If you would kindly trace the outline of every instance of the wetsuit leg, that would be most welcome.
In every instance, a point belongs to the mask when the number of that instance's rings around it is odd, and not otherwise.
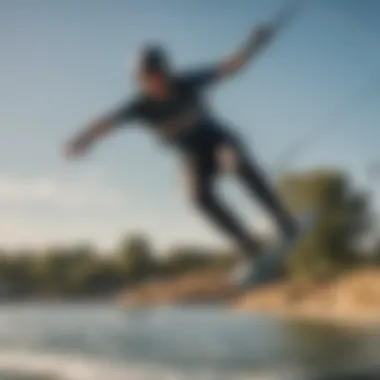
[[[296,232],[296,225],[291,214],[287,211],[272,187],[270,185],[265,175],[260,167],[253,160],[249,160],[245,158],[242,158],[238,173],[240,177],[246,185],[249,190],[260,199],[263,204],[276,220],[284,235],[289,236],[293,236]]]
[[[190,158],[187,163],[187,178],[189,185],[190,192],[192,200],[196,207],[202,211],[218,228],[235,240],[238,245],[243,251],[243,253],[253,257],[259,250],[259,242],[254,238],[249,230],[245,228],[241,222],[233,212],[219,199],[214,190],[214,181],[217,174],[217,167],[214,158],[214,153],[211,148],[210,150],[202,152]]]
[[[223,154],[228,166],[235,172],[243,182],[249,191],[251,195],[256,197],[261,201],[264,206],[275,219],[284,235],[289,236],[293,236],[296,232],[296,224],[292,215],[288,212],[266,177],[263,170],[253,158],[248,155],[239,138],[235,136],[231,133],[227,131],[219,141],[217,150],[222,153],[222,161],[223,159]]]

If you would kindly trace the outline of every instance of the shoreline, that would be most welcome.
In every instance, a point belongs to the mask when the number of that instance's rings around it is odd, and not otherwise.
[[[330,315],[319,313],[306,313],[300,312],[278,311],[242,310],[232,310],[234,313],[248,315],[257,315],[272,318],[279,318],[287,322],[323,325],[350,328],[371,329],[376,328],[380,330],[380,316],[356,316]]]
[[[285,280],[243,293],[233,290],[227,284],[226,278],[227,270],[204,269],[162,281],[152,281],[127,290],[118,295],[116,302],[121,306],[129,309],[145,307],[192,305],[196,306],[209,305],[221,306],[230,311],[238,313],[273,316],[299,322],[335,324],[356,327],[380,327],[380,268],[356,269],[343,276],[335,278],[329,283],[316,284],[300,288],[289,281]]]

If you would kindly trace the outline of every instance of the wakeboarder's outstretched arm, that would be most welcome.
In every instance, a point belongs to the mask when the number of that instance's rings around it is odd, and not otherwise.
[[[272,36],[273,32],[272,28],[269,26],[262,26],[255,29],[251,34],[248,39],[242,47],[236,52],[222,61],[217,68],[217,74],[219,78],[224,78],[229,77],[237,73],[243,68],[261,51],[263,47],[267,45]]]
[[[101,117],[88,124],[85,128],[68,141],[65,147],[65,153],[67,157],[71,158],[79,156],[85,153],[93,144],[97,140],[103,136],[107,134],[113,129],[114,125],[113,120],[109,119],[106,117]]]
[[[132,121],[138,112],[137,104],[133,103],[128,103],[123,105],[114,111],[97,118],[84,127],[80,132],[73,136],[68,142],[64,148],[65,155],[69,158],[74,158],[82,155],[99,140],[105,137],[113,131],[116,130],[119,125],[127,121]]]

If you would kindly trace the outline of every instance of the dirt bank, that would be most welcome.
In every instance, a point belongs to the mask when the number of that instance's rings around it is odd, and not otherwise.
[[[196,303],[209,302],[213,301],[217,302],[238,294],[229,285],[227,280],[228,272],[226,269],[205,269],[165,279],[152,280],[146,283],[137,286],[122,293],[118,298],[119,302],[127,306],[149,306],[169,304]]]
[[[121,294],[117,299],[121,304],[130,307],[181,304],[185,303],[222,302],[227,306],[239,311],[250,312],[260,312],[321,319],[353,320],[362,319],[380,322],[380,268],[357,270],[333,280],[328,283],[303,286],[297,284],[284,281],[250,291],[244,294],[233,289],[228,283],[228,271],[224,269],[208,269],[194,272],[164,280],[155,280],[135,287]]]

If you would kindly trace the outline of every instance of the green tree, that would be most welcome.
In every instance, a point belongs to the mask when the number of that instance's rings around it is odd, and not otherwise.
[[[166,258],[161,265],[161,272],[168,274],[176,274],[207,267],[213,267],[231,264],[231,256],[223,252],[216,252],[212,250],[193,246],[178,246],[170,249],[166,254]]]
[[[70,268],[70,258],[66,249],[58,247],[50,247],[37,258],[35,264],[34,269],[36,278],[38,279],[40,291],[46,294],[57,294],[64,293],[67,287],[67,278]]]
[[[94,292],[96,289],[96,284],[94,280],[94,273],[98,273],[100,265],[98,254],[92,246],[85,244],[82,244],[71,247],[67,253],[66,273],[64,281],[65,285],[64,291],[71,294],[78,296]]]
[[[132,282],[141,280],[152,274],[156,266],[151,245],[147,237],[141,234],[134,234],[132,235],[128,235],[123,238],[117,250],[117,261],[119,269],[119,273],[124,277],[125,281],[132,281]]]
[[[298,213],[311,209],[315,209],[319,216],[314,229],[301,243],[296,249],[289,264],[292,275],[301,276],[323,277],[331,275],[356,263],[359,258],[354,244],[368,227],[368,202],[366,196],[353,190],[348,177],[344,172],[331,170],[313,172],[284,176],[279,183],[279,189],[286,203],[293,212]]]

